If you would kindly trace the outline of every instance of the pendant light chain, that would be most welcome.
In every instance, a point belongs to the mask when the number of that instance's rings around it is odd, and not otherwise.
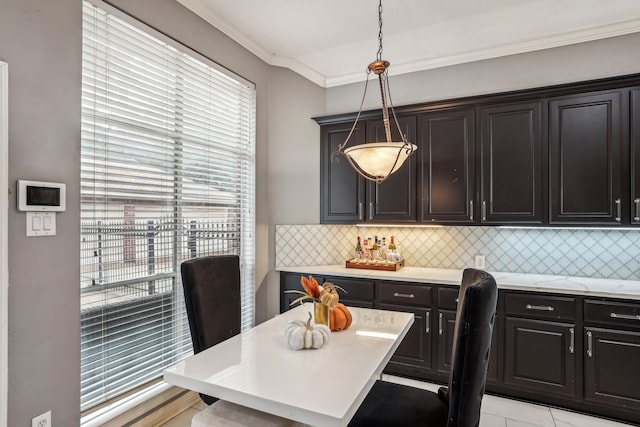
[[[379,3],[378,14],[379,20],[379,31],[378,38],[379,44],[376,58],[378,62],[379,61],[382,61],[382,56],[383,48],[382,41],[383,37],[382,26],[383,25],[382,18],[382,0],[380,0]]]

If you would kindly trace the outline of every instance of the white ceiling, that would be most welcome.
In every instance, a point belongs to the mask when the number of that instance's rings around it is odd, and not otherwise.
[[[391,62],[390,75],[400,74],[627,34],[640,31],[640,0],[447,0],[434,1],[420,0],[384,0],[383,5],[383,58]],[[367,65],[376,58],[378,43],[378,0],[177,0],[269,64],[286,67],[325,88],[364,80]]]

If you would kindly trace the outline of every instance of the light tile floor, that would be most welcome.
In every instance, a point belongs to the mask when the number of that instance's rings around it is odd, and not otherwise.
[[[626,427],[631,425],[608,420],[535,404],[528,403],[485,394],[482,405],[480,427]],[[204,408],[204,403],[200,402],[160,427],[190,427],[192,417],[200,410]],[[384,375],[383,379],[390,381],[435,391],[441,386],[433,384],[399,377]]]

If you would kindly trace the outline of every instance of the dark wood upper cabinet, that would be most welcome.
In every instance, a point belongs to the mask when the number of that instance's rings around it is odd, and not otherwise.
[[[597,226],[640,225],[640,74],[596,81],[396,107],[402,133],[418,147],[418,152],[398,171],[380,185],[358,176],[344,157],[331,162],[331,155],[346,138],[356,115],[352,113],[316,118],[321,127],[321,223],[341,223],[352,224],[361,222],[398,223],[416,222],[449,225],[510,225]],[[385,139],[379,110],[363,111],[349,145]]]
[[[543,224],[544,203],[543,194],[544,169],[543,154],[542,102],[526,102],[479,108],[480,124],[480,222],[488,224],[518,223],[529,224]]]
[[[419,116],[420,136],[418,147],[418,153],[420,157],[420,172],[422,187],[422,202],[420,220],[424,222],[447,223],[474,223],[474,209],[473,202],[475,193],[474,166],[474,109],[456,109],[451,110],[426,113]]]
[[[631,223],[640,224],[640,88],[635,88],[630,91],[630,124],[631,128],[630,132],[631,168]]]
[[[415,222],[417,218],[416,207],[416,195],[417,175],[416,168],[418,155],[414,154],[406,160],[403,166],[385,181],[379,184],[371,181],[367,183],[367,221]],[[381,120],[366,122],[366,142],[382,142],[386,141],[384,126]],[[398,125],[409,142],[416,143],[416,116],[409,117],[398,117]],[[393,141],[401,141],[397,127],[393,119],[390,127]]]
[[[622,119],[621,108],[622,96],[620,91],[607,91],[552,99],[549,104],[550,116],[550,147],[550,224],[582,223],[590,224],[618,224],[622,222],[623,205],[628,203],[622,199]]]
[[[321,223],[355,223],[364,220],[365,186],[365,180],[357,174],[345,157],[339,156],[332,160],[332,153],[338,150],[339,145],[344,143],[351,129],[352,123],[326,125],[321,128],[321,151],[320,155],[321,185]],[[359,123],[351,137],[349,145],[363,144],[365,140],[365,127]]]

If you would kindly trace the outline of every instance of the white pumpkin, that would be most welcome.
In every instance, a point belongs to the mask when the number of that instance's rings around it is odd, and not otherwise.
[[[309,312],[309,318],[306,322],[299,320],[290,320],[285,327],[285,335],[287,344],[295,350],[314,348],[315,349],[321,348],[324,344],[328,343],[331,332],[328,326],[321,324],[311,324],[312,315]]]

